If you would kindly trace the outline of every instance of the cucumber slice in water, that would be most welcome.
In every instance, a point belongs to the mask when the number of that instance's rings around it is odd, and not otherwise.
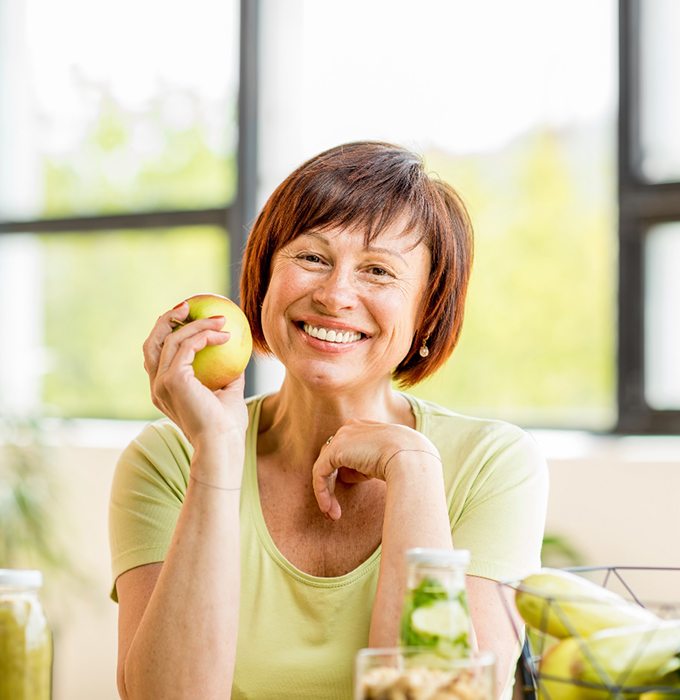
[[[411,618],[412,628],[420,634],[454,639],[460,636],[468,627],[467,613],[458,601],[447,600],[445,601],[436,601],[428,605],[415,608],[412,613]]]

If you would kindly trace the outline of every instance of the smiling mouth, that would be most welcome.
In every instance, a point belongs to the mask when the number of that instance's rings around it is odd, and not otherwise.
[[[358,341],[362,338],[366,337],[363,333],[351,330],[344,331],[340,331],[336,329],[329,329],[321,327],[316,327],[306,323],[299,324],[303,331],[308,335],[314,338],[328,342],[342,344],[346,344]]]

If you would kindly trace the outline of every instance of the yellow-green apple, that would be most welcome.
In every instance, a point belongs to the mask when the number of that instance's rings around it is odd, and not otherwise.
[[[189,312],[184,324],[194,320],[220,315],[225,317],[225,322],[221,330],[230,332],[230,337],[225,344],[207,346],[196,354],[192,365],[196,377],[206,386],[213,391],[225,387],[243,372],[252,354],[252,336],[247,318],[238,306],[227,297],[206,293],[188,297]]]

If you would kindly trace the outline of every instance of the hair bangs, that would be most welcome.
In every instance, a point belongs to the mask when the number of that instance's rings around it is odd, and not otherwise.
[[[380,177],[380,172],[374,172],[367,176],[359,176],[341,172],[326,173],[326,177],[310,179],[305,190],[299,193],[300,206],[297,210],[284,241],[279,242],[284,245],[301,234],[311,231],[325,231],[335,228],[363,231],[367,245],[392,226],[403,222],[403,233],[419,231],[420,235],[414,247],[427,238],[433,218],[432,205],[413,185],[412,178],[405,179],[403,183]]]

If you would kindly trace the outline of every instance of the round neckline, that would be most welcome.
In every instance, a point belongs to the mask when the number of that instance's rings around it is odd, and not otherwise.
[[[262,394],[253,398],[254,404],[249,426],[248,460],[246,466],[246,478],[250,495],[249,502],[256,531],[262,544],[277,565],[298,581],[308,585],[320,588],[339,588],[350,584],[370,573],[379,563],[382,547],[381,542],[370,556],[351,571],[337,577],[320,577],[305,572],[293,565],[279,550],[272,538],[265,521],[260,498],[257,470],[257,439],[262,403],[271,394]],[[422,414],[417,399],[406,394],[402,394],[408,400],[415,418],[415,429],[420,430]]]

